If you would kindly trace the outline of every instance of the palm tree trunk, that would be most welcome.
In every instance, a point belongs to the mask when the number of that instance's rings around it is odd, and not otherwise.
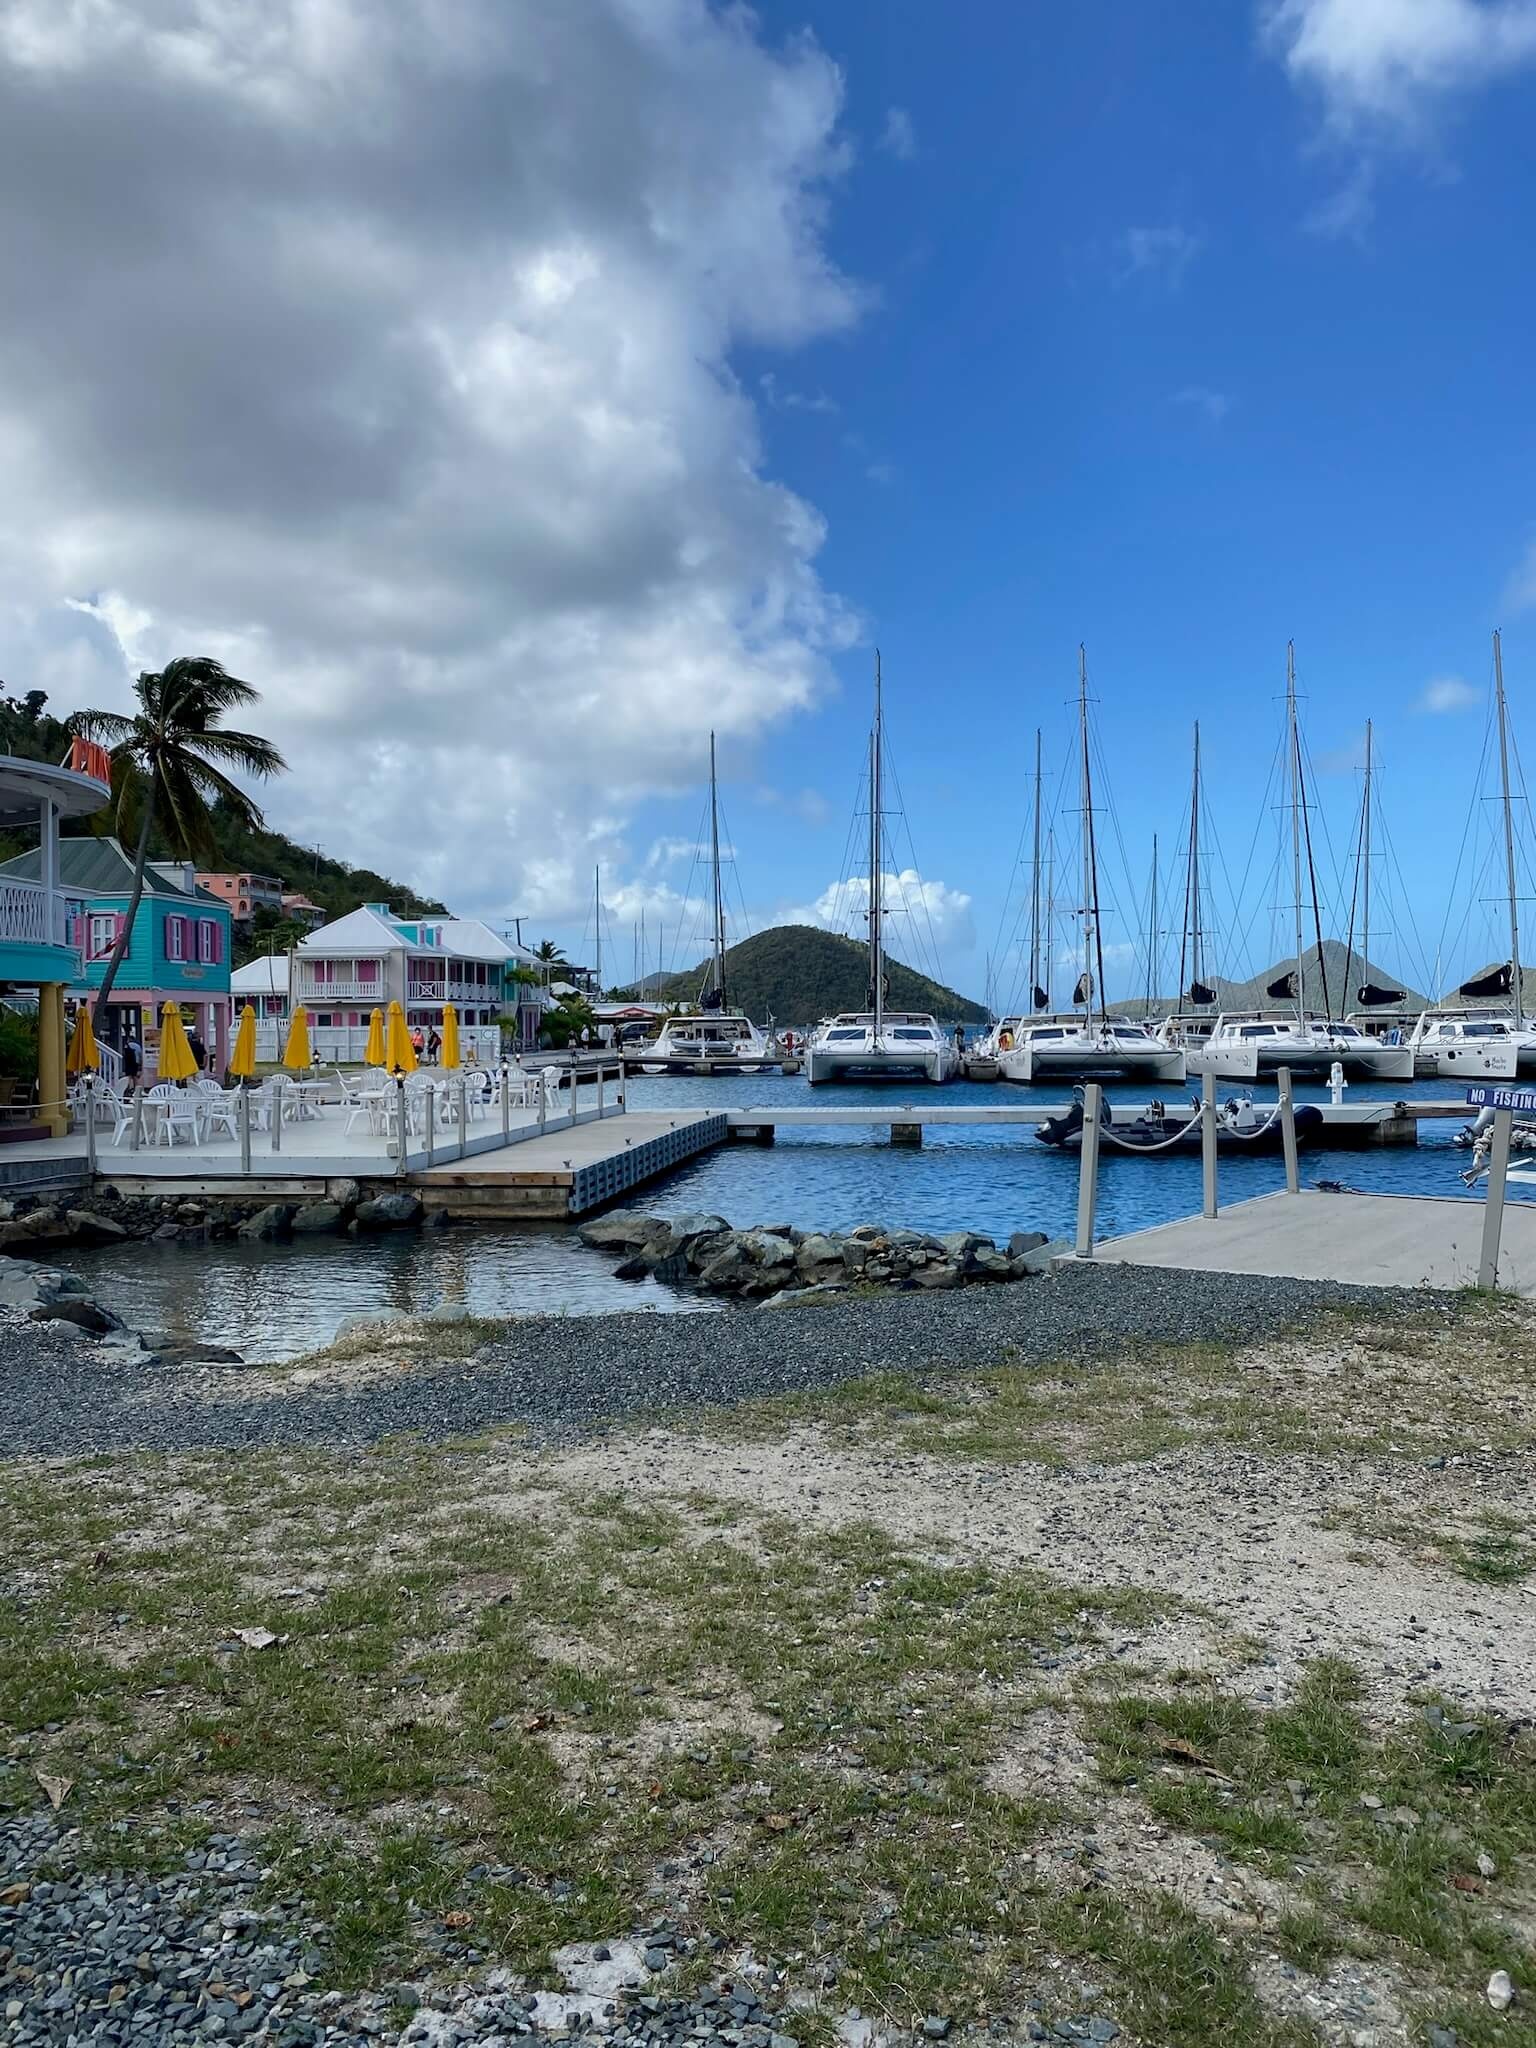
[[[133,879],[124,923],[106,965],[101,986],[93,1004],[92,1016],[93,1026],[99,1033],[103,1025],[105,1009],[123,960],[131,943],[136,919],[143,897],[149,845],[154,817],[158,778],[152,771],[136,847]]]

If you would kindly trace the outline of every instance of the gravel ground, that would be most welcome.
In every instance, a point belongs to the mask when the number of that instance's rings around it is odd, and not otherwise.
[[[23,1323],[0,1324],[0,1456],[77,1455],[124,1449],[179,1450],[366,1443],[405,1430],[432,1440],[518,1423],[543,1440],[571,1440],[622,1417],[828,1386],[879,1371],[924,1372],[1123,1355],[1127,1346],[1208,1341],[1247,1343],[1285,1334],[1334,1305],[1418,1314],[1437,1301],[1453,1316],[1455,1298],[1412,1291],[1348,1288],[1326,1283],[1109,1266],[1061,1269],[1049,1280],[927,1296],[907,1293],[695,1318],[644,1313],[519,1320],[474,1358],[370,1379],[366,1384],[285,1389],[255,1368],[193,1366],[145,1368],[103,1362],[90,1342]]]

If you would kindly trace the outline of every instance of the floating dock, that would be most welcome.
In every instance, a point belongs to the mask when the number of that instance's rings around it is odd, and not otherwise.
[[[925,1127],[1035,1126],[1066,1114],[1071,1104],[1022,1101],[999,1104],[953,1104],[941,1100],[898,1103],[873,1091],[865,1105],[828,1107],[817,1105],[729,1110],[724,1115],[731,1140],[772,1144],[779,1129],[888,1126],[894,1143],[921,1144]],[[1416,1102],[1317,1103],[1325,1124],[1324,1148],[1417,1144],[1419,1121],[1448,1118],[1467,1123],[1471,1114],[1464,1103],[1440,1100]],[[1115,1122],[1128,1122],[1148,1113],[1150,1105],[1113,1103]],[[1187,1104],[1169,1103],[1164,1111],[1172,1118],[1198,1119],[1198,1110]]]
[[[1230,1205],[1214,1218],[1190,1217],[1101,1242],[1093,1248],[1093,1261],[1158,1268],[1338,1282],[1351,1285],[1458,1290],[1477,1283],[1485,1210],[1482,1200],[1405,1195],[1303,1192],[1258,1196]],[[1505,1209],[1497,1273],[1501,1289],[1536,1298],[1536,1204],[1511,1202]]]
[[[468,1159],[438,1165],[410,1175],[407,1182],[429,1211],[442,1209],[459,1218],[478,1220],[556,1220],[575,1217],[621,1197],[726,1140],[725,1115],[708,1111],[638,1112],[538,1137]]]

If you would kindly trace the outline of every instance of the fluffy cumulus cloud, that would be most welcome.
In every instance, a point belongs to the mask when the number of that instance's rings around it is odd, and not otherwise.
[[[822,247],[823,208],[844,165],[839,72],[809,39],[772,46],[751,14],[697,0],[590,0],[578,9],[466,0],[0,0],[0,265],[14,282],[0,336],[0,676],[68,703],[123,700],[128,672],[187,650],[216,654],[263,689],[262,720],[295,766],[269,799],[276,823],[474,907],[558,913],[581,901],[595,854],[616,855],[629,801],[699,777],[706,725],[747,739],[806,704],[851,623],[815,571],[823,527],[815,509],[764,473],[755,406],[729,367],[738,341],[788,350],[855,321],[861,298]]]
[[[1435,100],[1536,64],[1536,0],[1268,0],[1262,11],[1263,33],[1294,81],[1319,95],[1331,123],[1350,131],[1375,127],[1417,127]]]
[[[914,868],[884,873],[883,894],[887,914],[887,944],[898,957],[927,971],[935,971],[934,951],[970,951],[975,943],[971,896],[936,879],[924,880]],[[867,932],[869,888],[867,875],[829,884],[813,902],[777,910],[774,922],[811,924],[863,939]]]
[[[1417,707],[1421,712],[1431,715],[1448,715],[1472,709],[1482,701],[1481,694],[1475,686],[1461,676],[1447,675],[1431,679],[1420,694]]]

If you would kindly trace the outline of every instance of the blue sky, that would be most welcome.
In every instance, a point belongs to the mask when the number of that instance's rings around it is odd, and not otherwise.
[[[977,994],[1010,898],[1037,722],[1054,778],[1068,754],[1077,643],[1086,642],[1104,770],[1106,877],[1112,993],[1144,985],[1131,959],[1155,832],[1173,902],[1192,720],[1203,720],[1221,971],[1250,972],[1278,955],[1266,786],[1278,739],[1287,639],[1295,638],[1327,899],[1352,831],[1364,721],[1375,719],[1381,810],[1397,854],[1378,863],[1373,952],[1386,973],[1443,983],[1503,952],[1493,881],[1456,866],[1485,734],[1490,632],[1502,623],[1515,728],[1536,748],[1536,413],[1533,408],[1536,0],[977,1],[941,10],[922,0],[585,0],[580,9],[478,0],[345,0],[279,10],[181,0],[0,0],[0,193],[0,269],[29,279],[0,332],[0,676],[65,708],[127,703],[133,674],[180,652],[214,653],[261,690],[259,719],[292,766],[262,797],[283,830],[485,915],[580,948],[598,864],[621,963],[640,913],[677,963],[699,951],[685,897],[712,724],[719,732],[736,887],[753,923],[833,915],[864,747],[873,647],[883,648],[892,741],[944,977]]]
[[[1287,638],[1293,636],[1320,805],[1337,850],[1353,832],[1364,721],[1374,718],[1382,803],[1418,933],[1372,947],[1394,974],[1434,960],[1483,738],[1491,627],[1501,622],[1512,713],[1536,749],[1535,416],[1530,368],[1536,284],[1522,257],[1536,200],[1532,69],[1409,86],[1376,118],[1290,72],[1249,5],[988,7],[948,11],[942,36],[924,4],[830,6],[765,8],[769,35],[811,30],[843,70],[857,161],[829,204],[829,248],[873,298],[855,328],[792,354],[739,353],[738,374],[761,393],[767,464],[826,516],[822,578],[858,612],[865,638],[836,657],[841,688],[751,751],[728,752],[726,797],[745,897],[755,907],[813,900],[838,872],[867,716],[870,640],[882,646],[893,740],[921,869],[974,900],[942,933],[945,973],[974,991],[999,922],[1026,799],[1033,725],[1044,726],[1048,762],[1066,758],[1078,639],[1087,642],[1098,728],[1121,831],[1142,876],[1155,830],[1168,850],[1182,830],[1191,720],[1203,720],[1209,802],[1231,868],[1244,866],[1278,737]],[[1245,972],[1273,958],[1266,826],[1240,955],[1222,968]],[[1498,949],[1491,911],[1454,915],[1444,971]],[[692,834],[696,802],[654,808],[656,833]],[[800,811],[754,799],[752,786],[816,794]]]

